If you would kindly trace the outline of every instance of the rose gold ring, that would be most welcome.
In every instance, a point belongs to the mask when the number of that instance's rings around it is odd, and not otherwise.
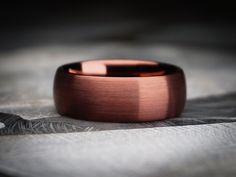
[[[126,59],[103,59],[101,60],[91,60],[68,64],[59,67],[56,73],[54,83],[54,99],[56,108],[59,114],[80,119],[97,121],[120,122],[138,122],[158,120],[179,116],[184,108],[186,97],[186,91],[185,78],[183,70],[176,66],[155,61]]]

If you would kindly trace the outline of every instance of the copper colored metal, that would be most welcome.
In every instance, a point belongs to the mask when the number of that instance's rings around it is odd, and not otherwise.
[[[59,67],[56,73],[54,83],[54,99],[57,111],[62,115],[80,119],[99,121],[120,122],[138,122],[159,120],[171,117],[175,117],[180,115],[184,107],[186,98],[186,90],[184,73],[182,69],[176,66],[168,64],[145,60],[118,59],[112,60],[105,59],[103,60],[91,60],[68,64]]]

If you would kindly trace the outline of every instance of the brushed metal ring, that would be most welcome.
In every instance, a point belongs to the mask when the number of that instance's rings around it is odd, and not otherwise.
[[[125,59],[100,59],[98,60],[87,60],[75,63],[72,63],[61,66],[57,69],[54,80],[54,86],[53,90],[55,106],[59,114],[75,118],[94,121],[117,122],[139,122],[159,120],[172,117],[176,117],[180,115],[184,108],[186,97],[186,88],[184,72],[180,67],[155,61],[147,60]]]

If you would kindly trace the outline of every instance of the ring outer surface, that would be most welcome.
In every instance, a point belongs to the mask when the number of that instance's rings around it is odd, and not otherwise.
[[[175,68],[176,72],[169,74],[160,76],[140,77],[106,77],[82,75],[74,75],[65,70],[65,66],[73,65],[74,63],[63,65],[57,69],[54,81],[54,89],[53,87],[54,100],[57,112],[61,115],[79,119],[95,121],[112,122],[140,122],[160,120],[172,117],[176,117],[180,115],[184,108],[186,97],[186,86],[184,73],[182,69],[173,65],[168,65]]]

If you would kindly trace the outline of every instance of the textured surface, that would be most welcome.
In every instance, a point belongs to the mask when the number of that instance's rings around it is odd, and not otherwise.
[[[98,43],[70,45],[63,45],[35,46],[17,49],[0,53],[0,166],[0,175],[37,177],[82,176],[128,176],[132,177],[145,176],[236,176],[236,171],[235,167],[236,159],[236,69],[235,53],[202,46],[167,44],[169,36],[177,40],[182,27],[174,28],[173,32],[167,30],[158,35],[154,33],[136,34],[137,39],[135,43],[105,41]],[[52,86],[54,74],[58,66],[65,63],[92,58],[102,58],[104,57],[121,57],[154,59],[175,64],[183,68],[186,74],[188,93],[188,100],[184,111],[181,117],[162,121],[132,124],[128,123],[106,123],[69,119],[58,115],[55,111],[52,99]],[[130,25],[124,24],[106,31],[100,30],[100,35],[107,35],[120,34],[125,36],[125,30],[128,34],[138,28],[137,24]],[[198,41],[202,39],[191,34],[185,38]],[[35,33],[26,33],[34,37],[34,40],[41,41],[35,37]],[[46,38],[48,34],[44,36],[43,30],[37,33]],[[225,43],[220,38],[218,43]],[[59,36],[60,34],[54,34],[55,38]],[[87,36],[98,35],[92,33]],[[166,42],[152,42],[156,40]],[[200,32],[199,28],[193,28]]]

